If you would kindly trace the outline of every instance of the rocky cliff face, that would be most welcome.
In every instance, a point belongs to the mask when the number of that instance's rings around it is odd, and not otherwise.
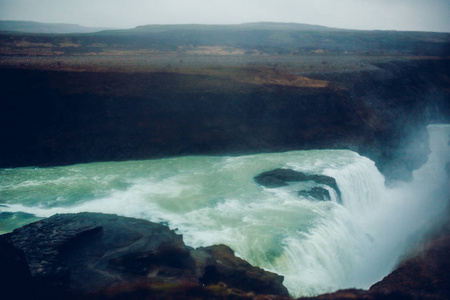
[[[219,82],[210,82],[221,78],[204,76],[163,73],[132,74],[126,73],[80,73],[3,70],[2,77],[5,99],[1,117],[8,129],[1,133],[5,146],[2,151],[0,166],[5,167],[29,165],[49,165],[108,160],[138,159],[191,154],[234,154],[299,149],[344,147],[353,144],[363,144],[373,137],[346,97],[329,88],[303,88],[275,85],[253,85],[226,79]],[[202,85],[209,85],[205,91]]]
[[[350,148],[374,159],[384,174],[393,179],[405,179],[412,170],[425,161],[427,154],[425,126],[430,122],[450,122],[448,81],[450,68],[447,60],[432,61],[410,61],[373,65],[371,71],[337,72],[323,72],[319,75],[307,74],[310,78],[322,79],[317,81],[265,68],[240,68],[219,70],[171,72],[93,71],[65,71],[0,69],[2,96],[0,118],[3,129],[0,133],[0,167],[11,167],[37,165],[57,165],[110,160],[143,159],[178,155],[201,154],[240,154],[262,152],[328,148]]]
[[[346,88],[349,96],[357,108],[358,113],[370,130],[374,137],[375,145],[360,151],[375,160],[380,171],[391,179],[408,179],[412,171],[420,166],[426,160],[428,151],[426,125],[430,123],[450,123],[449,71],[449,61],[434,61],[414,60],[406,62],[390,62],[375,64],[376,69],[353,73],[344,73],[334,72],[312,76],[319,79],[328,80]]]

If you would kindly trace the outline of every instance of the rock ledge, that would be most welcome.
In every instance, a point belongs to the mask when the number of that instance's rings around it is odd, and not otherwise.
[[[19,298],[54,299],[62,297],[66,299],[92,298],[99,299],[146,299],[139,296],[143,293],[149,297],[176,298],[182,295],[184,299],[191,292],[202,298],[213,298],[224,293],[243,295],[250,293],[282,296],[288,297],[287,289],[282,285],[283,277],[253,266],[241,259],[236,257],[229,247],[222,245],[194,249],[185,245],[181,237],[165,226],[142,220],[111,215],[88,213],[57,215],[28,225],[0,237],[0,276],[3,294],[12,295]]]

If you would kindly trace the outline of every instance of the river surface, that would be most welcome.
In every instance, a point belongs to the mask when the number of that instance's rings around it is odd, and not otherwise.
[[[449,182],[444,165],[450,161],[449,135],[450,125],[429,125],[431,153],[426,164],[414,173],[414,181],[386,188],[384,178],[370,159],[348,150],[316,150],[252,155],[236,157],[219,156],[190,156],[156,160],[94,163],[61,167],[0,169],[0,233],[5,233],[30,222],[58,213],[99,212],[139,218],[166,224],[184,237],[185,244],[195,247],[222,243],[231,247],[237,255],[255,265],[285,276],[284,284],[293,296],[309,296],[345,288],[366,288],[390,273],[400,259],[445,212],[449,195]],[[265,188],[253,181],[256,175],[278,168],[285,168],[312,174],[328,175],[336,179],[342,198],[331,188],[311,181],[291,184],[278,188]],[[320,201],[306,195],[300,196],[297,192],[319,186],[330,191],[331,201]]]

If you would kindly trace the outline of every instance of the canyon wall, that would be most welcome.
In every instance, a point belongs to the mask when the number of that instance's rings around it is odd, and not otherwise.
[[[388,178],[407,179],[412,169],[416,168],[426,160],[428,148],[425,126],[431,122],[449,122],[450,118],[448,82],[450,69],[448,60],[414,60],[373,65],[370,71],[338,72],[322,72],[318,74],[304,74],[320,84],[284,84],[289,74],[266,68],[246,70],[244,76],[237,71],[238,76],[233,76],[233,70],[224,76],[220,71],[214,73],[166,71],[162,72],[100,71],[60,71],[3,67],[0,71],[1,99],[0,167],[40,166],[61,165],[99,161],[160,158],[179,155],[240,154],[307,149],[324,149],[345,148],[354,150],[373,159]],[[247,79],[257,75],[259,80]]]

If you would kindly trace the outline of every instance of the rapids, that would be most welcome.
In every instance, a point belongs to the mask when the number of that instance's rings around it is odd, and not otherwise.
[[[399,260],[432,226],[444,214],[449,196],[448,178],[445,172],[445,164],[450,161],[449,137],[450,125],[433,125],[429,128],[431,153],[427,162],[421,169],[414,171],[414,181],[387,188],[384,183],[384,178],[371,160],[349,150],[316,150],[252,155],[236,157],[192,156],[143,161],[107,162],[84,164],[63,167],[0,169],[0,233],[5,233],[32,221],[58,213],[89,212],[101,212],[145,219],[166,224],[182,235],[186,244],[195,247],[223,243],[235,250],[236,254],[253,264],[286,277],[284,283],[293,296],[315,295],[343,288],[367,288],[390,272]],[[342,194],[342,204],[338,203],[336,193],[330,187],[319,185],[330,191],[331,201],[319,201],[297,194],[300,190],[318,185],[314,182],[293,183],[281,188],[264,188],[253,180],[256,175],[277,168],[286,168],[307,173],[334,177]]]

